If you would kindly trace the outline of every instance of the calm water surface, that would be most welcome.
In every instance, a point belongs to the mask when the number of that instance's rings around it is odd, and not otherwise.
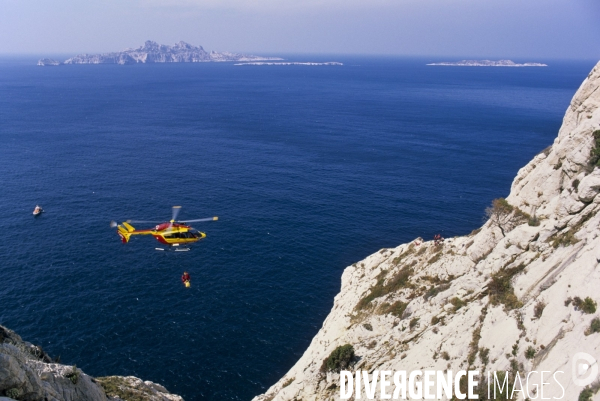
[[[569,101],[593,65],[589,62],[554,62],[547,68],[449,68],[424,66],[432,60],[328,57],[345,63],[342,67],[270,66],[235,66],[231,64],[36,67],[35,60],[1,59],[0,64],[0,241],[0,322],[69,364],[75,363],[90,375],[133,375],[160,383],[189,400],[248,400],[278,380],[301,356],[332,306],[343,268],[384,247],[393,247],[419,236],[429,239],[438,232],[447,237],[465,234],[480,225],[484,208],[496,197],[507,195],[515,172],[554,140]],[[156,240],[139,236],[124,246],[108,224],[111,219],[168,220],[173,205],[182,205],[181,219],[219,215],[220,221],[195,225],[209,236],[187,253],[155,252]],[[178,278],[185,269],[192,275],[192,288],[184,289]],[[38,202],[47,212],[36,220],[30,213]]]

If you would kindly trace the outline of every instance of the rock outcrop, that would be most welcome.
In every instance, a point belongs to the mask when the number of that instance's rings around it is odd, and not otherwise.
[[[572,369],[574,355],[583,352],[597,359],[582,367],[597,369],[600,356],[600,321],[596,308],[600,298],[600,168],[591,163],[591,150],[600,146],[600,133],[594,134],[600,127],[600,62],[592,71],[574,96],[555,142],[519,171],[504,204],[510,218],[503,230],[491,219],[469,235],[439,242],[418,240],[389,249],[384,249],[345,269],[341,281],[341,290],[328,317],[304,354],[289,372],[255,401],[312,400],[336,400],[340,398],[340,376],[334,371],[325,371],[323,362],[339,345],[352,344],[356,355],[349,370],[383,371],[448,370],[508,371],[513,375],[534,371],[556,372],[564,390],[553,381],[543,387],[543,397],[567,400],[600,400],[598,381],[587,390],[576,384]],[[535,394],[530,385],[531,399],[540,398],[541,386]],[[515,400],[528,397],[517,391]],[[379,386],[375,399],[380,399]]]
[[[245,61],[282,60],[281,58],[255,56],[226,52],[220,53],[212,51],[210,53],[204,50],[202,46],[194,46],[182,41],[179,42],[174,45],[162,45],[152,41],[146,41],[144,45],[138,48],[125,50],[120,52],[115,52],[100,54],[81,54],[68,59],[63,63],[66,64],[121,64],[119,65],[142,63],[179,63],[212,62]],[[49,59],[42,59],[37,63],[42,66],[64,64]]]
[[[94,378],[87,375],[75,366],[69,366],[54,362],[40,347],[24,341],[14,332],[0,325],[0,400],[4,400],[4,396],[24,401],[125,401],[133,399],[151,401],[184,401],[181,397],[169,393],[163,386],[133,377],[126,377],[114,376],[102,378]]]

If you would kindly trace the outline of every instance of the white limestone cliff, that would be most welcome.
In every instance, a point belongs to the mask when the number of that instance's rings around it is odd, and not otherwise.
[[[320,370],[324,360],[338,346],[352,344],[356,353],[355,363],[349,370],[383,371],[448,370],[456,372],[462,369],[521,372],[537,371],[566,372],[559,376],[564,391],[554,383],[544,386],[544,397],[575,401],[584,389],[573,382],[571,361],[576,353],[584,352],[600,360],[600,333],[590,331],[591,322],[600,315],[598,311],[591,313],[580,301],[588,297],[600,303],[600,168],[589,165],[590,152],[594,144],[593,132],[600,128],[600,62],[592,71],[574,96],[555,142],[519,171],[512,185],[507,202],[532,217],[506,229],[506,236],[490,221],[469,235],[444,240],[442,245],[417,240],[391,249],[384,249],[345,269],[341,281],[341,290],[328,317],[304,354],[285,376],[253,401],[314,400],[339,400],[339,374]],[[588,399],[600,400],[600,391]],[[515,399],[525,399],[519,391]],[[540,391],[530,398],[540,398]]]

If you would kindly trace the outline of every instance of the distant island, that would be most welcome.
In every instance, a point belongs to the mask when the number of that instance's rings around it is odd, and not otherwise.
[[[81,54],[68,59],[62,62],[52,59],[45,58],[38,61],[37,65],[42,66],[56,66],[66,64],[115,64],[124,65],[142,63],[186,63],[207,62],[262,61],[283,60],[282,58],[257,56],[226,52],[219,53],[214,51],[208,52],[204,50],[202,46],[194,46],[182,41],[179,42],[174,45],[162,45],[152,41],[146,41],[144,45],[134,49],[130,48],[119,52],[115,52],[99,54]]]
[[[246,62],[240,63],[233,64],[237,66],[248,65],[273,65],[286,66],[292,65],[315,66],[340,66],[344,63],[336,62]]]
[[[547,67],[547,64],[537,63],[524,63],[520,64],[516,63],[511,60],[501,60],[497,61],[487,60],[463,60],[455,62],[443,62],[426,64],[429,66],[463,66],[486,67]]]

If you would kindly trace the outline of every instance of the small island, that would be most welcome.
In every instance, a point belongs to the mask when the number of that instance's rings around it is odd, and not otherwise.
[[[80,54],[66,60],[62,63],[51,59],[42,59],[38,61],[38,66],[54,66],[66,64],[114,64],[125,65],[143,63],[185,63],[208,62],[239,62],[272,61],[283,60],[282,58],[257,56],[226,52],[205,51],[202,46],[195,46],[182,41],[172,45],[162,45],[152,41],[146,41],[144,45],[137,48],[132,48],[126,49],[120,52],[115,52],[99,54]]]
[[[237,66],[248,65],[267,65],[272,66],[274,65],[281,66],[299,65],[306,66],[340,66],[344,63],[336,62],[246,62],[240,63],[233,64]]]
[[[37,64],[39,66],[55,66],[62,65],[63,63],[59,61],[53,59],[47,58],[43,58],[45,59],[40,59]]]
[[[547,67],[547,64],[537,63],[521,63],[523,64],[516,63],[511,60],[500,60],[496,61],[490,60],[462,60],[455,62],[448,62],[430,63],[426,65],[431,66],[458,66],[481,67]]]

